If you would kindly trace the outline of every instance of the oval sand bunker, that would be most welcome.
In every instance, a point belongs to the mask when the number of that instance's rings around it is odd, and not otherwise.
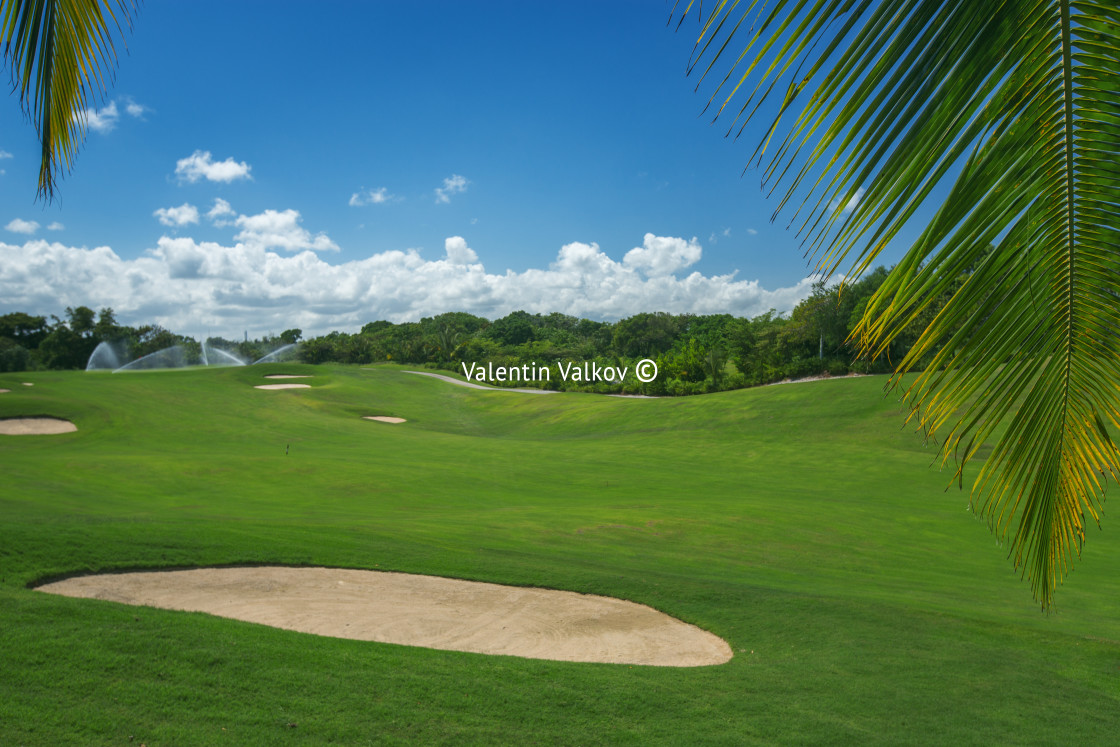
[[[74,432],[78,430],[76,425],[69,421],[61,419],[41,417],[33,418],[13,418],[0,420],[0,434],[7,435],[48,435]]]
[[[700,666],[724,663],[733,656],[728,645],[716,636],[643,605],[607,597],[399,573],[323,568],[253,567],[126,573],[76,577],[38,587],[43,592],[179,610],[196,611],[319,635],[470,652],[555,660],[673,666]]]
[[[406,419],[392,416],[363,416],[363,419],[387,423],[396,424],[407,422]]]
[[[307,384],[287,383],[289,384],[280,384],[258,385],[254,388],[265,390],[299,389],[306,388],[311,388],[311,386]]]

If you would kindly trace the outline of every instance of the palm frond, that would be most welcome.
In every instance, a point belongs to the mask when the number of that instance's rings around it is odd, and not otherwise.
[[[0,5],[0,35],[5,61],[10,66],[14,89],[19,89],[21,106],[34,123],[41,145],[41,161],[37,196],[52,200],[60,172],[70,170],[85,133],[87,111],[106,91],[116,53],[113,41],[113,27],[120,33],[121,23],[130,24],[136,0],[1,0]]]
[[[725,0],[699,12],[700,28],[689,69],[713,80],[726,68],[709,99],[736,135],[761,111],[774,118],[750,161],[762,165],[764,185],[781,186],[779,210],[798,202],[792,217],[818,270],[827,275],[850,263],[849,274],[862,272],[891,241],[933,208],[932,217],[871,302],[855,334],[865,353],[877,355],[961,278],[966,278],[898,366],[892,385],[902,388],[914,422],[940,440],[945,461],[955,459],[957,481],[984,442],[996,442],[973,484],[970,504],[1009,545],[1011,558],[1029,579],[1035,597],[1045,609],[1084,543],[1087,518],[1098,522],[1105,485],[1120,472],[1117,448],[1110,436],[1120,425],[1120,151],[1120,13],[1113,2],[1056,0]],[[933,364],[905,380],[900,378],[932,355]]]

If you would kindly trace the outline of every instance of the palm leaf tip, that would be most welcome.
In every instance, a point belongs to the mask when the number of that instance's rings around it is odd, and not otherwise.
[[[85,135],[87,108],[105,96],[116,58],[114,36],[123,37],[123,28],[130,28],[137,6],[135,0],[3,0],[0,4],[0,39],[5,63],[10,67],[14,88],[19,90],[22,109],[34,125],[42,147],[37,197],[50,201],[54,197],[57,181],[63,173],[71,170],[77,150]]]
[[[1120,459],[1110,433],[1120,422],[1120,305],[1113,289],[1120,267],[1120,14],[1112,3],[1059,0],[993,0],[981,3],[928,0],[756,0],[708,6],[691,64],[715,82],[711,99],[739,130],[762,110],[772,114],[753,159],[771,144],[765,179],[784,188],[779,209],[794,205],[794,218],[820,270],[831,274],[850,261],[853,277],[904,232],[918,235],[870,304],[853,335],[870,354],[882,353],[909,328],[923,330],[896,372],[913,374],[903,395],[924,429],[939,437],[944,459],[958,459],[957,480],[982,443],[994,445],[973,483],[971,503],[1010,548],[1010,558],[1045,609],[1081,550],[1087,520],[1099,521],[1105,488],[1117,476]],[[851,211],[839,206],[860,187],[866,191]],[[746,97],[738,111],[727,104],[733,96]]]

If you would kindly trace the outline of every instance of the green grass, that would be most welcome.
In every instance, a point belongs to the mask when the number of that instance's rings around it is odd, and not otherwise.
[[[932,743],[953,744],[1104,743],[1120,732],[1120,537],[1116,526],[1092,532],[1080,563],[1059,592],[1054,613],[1042,615],[985,525],[966,512],[967,495],[951,487],[920,437],[904,427],[897,403],[881,395],[882,378],[848,379],[663,400],[474,391],[385,368],[273,366],[124,374],[48,373],[0,374],[0,417],[45,414],[72,419],[78,433],[38,437],[0,437],[0,744],[557,744]],[[603,594],[645,603],[725,637],[737,655],[725,666],[690,669],[559,663],[329,639],[213,617],[45,595],[28,587],[59,575],[97,571],[241,563],[316,564],[413,572]],[[264,373],[314,373],[311,390],[254,391]],[[363,421],[376,414],[406,417],[402,426]]]

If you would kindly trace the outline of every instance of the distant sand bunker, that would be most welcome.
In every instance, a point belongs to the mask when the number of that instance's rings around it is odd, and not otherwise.
[[[196,611],[319,635],[451,650],[555,660],[674,666],[703,666],[727,662],[733,654],[723,639],[643,605],[612,598],[561,591],[514,587],[410,574],[322,568],[254,567],[130,573],[77,577],[41,586],[39,591],[169,609]]]
[[[397,417],[387,416],[363,416],[363,419],[395,424],[407,422],[406,419]]]
[[[8,393],[11,391],[8,389],[4,388],[0,388],[0,394]]]
[[[294,389],[311,388],[310,385],[290,383],[288,384],[282,384],[260,385],[255,386],[256,389],[271,390]]]
[[[307,378],[311,378],[311,375],[303,375],[281,374],[272,374],[264,376],[264,378],[269,379],[288,379]]]
[[[45,435],[66,433],[77,431],[77,426],[72,422],[61,419],[41,417],[34,418],[16,418],[0,420],[0,434],[7,435]]]

